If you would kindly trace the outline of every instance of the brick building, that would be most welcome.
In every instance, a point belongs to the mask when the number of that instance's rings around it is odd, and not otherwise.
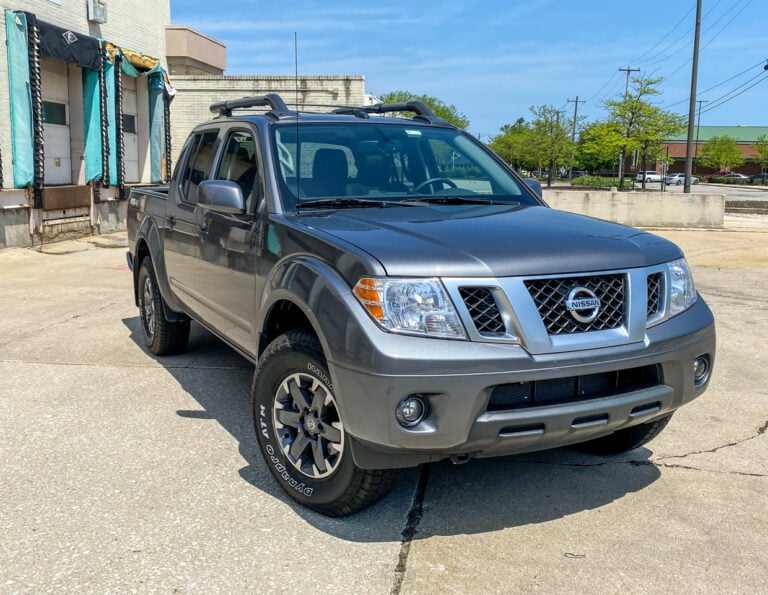
[[[163,140],[170,134],[167,116],[165,29],[170,20],[170,1],[60,0],[0,0],[0,30],[4,43],[0,43],[0,211],[0,245],[28,245],[56,236],[108,231],[119,228],[123,220],[119,200],[128,184],[166,180],[168,157]]]
[[[289,104],[296,101],[301,109],[314,109],[312,104],[361,105],[366,101],[363,76],[225,76],[226,48],[222,43],[188,27],[170,24],[170,0],[0,0],[0,31],[5,43],[0,43],[0,246],[27,246],[64,237],[108,232],[124,228],[124,200],[133,184],[167,183],[175,160],[192,126],[212,117],[208,106],[215,101],[270,92],[282,93]]]
[[[707,168],[698,163],[698,159],[702,156],[701,150],[704,144],[715,136],[728,136],[737,140],[737,144],[746,160],[744,164],[733,170],[746,175],[761,173],[761,165],[755,161],[755,151],[753,145],[762,134],[768,139],[768,126],[701,126],[698,130],[694,129],[694,138],[698,139],[698,143],[694,142],[694,164],[693,173],[703,177],[715,173],[711,168]],[[669,147],[669,156],[673,161],[669,168],[670,173],[685,172],[686,146],[687,135],[684,133],[671,139],[662,145],[662,153]]]

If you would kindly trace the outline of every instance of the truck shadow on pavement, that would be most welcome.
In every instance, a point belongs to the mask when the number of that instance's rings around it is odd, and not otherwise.
[[[660,477],[660,470],[648,461],[651,451],[642,448],[620,457],[593,457],[566,448],[499,458],[472,460],[466,465],[453,465],[445,461],[417,469],[404,470],[401,482],[382,502],[353,516],[336,519],[324,517],[295,504],[276,483],[262,459],[253,427],[250,391],[254,366],[200,326],[193,324],[187,351],[177,356],[155,358],[201,406],[202,410],[179,410],[176,414],[193,422],[214,420],[238,441],[240,455],[247,464],[238,471],[242,479],[269,496],[284,503],[310,524],[320,530],[344,540],[358,542],[400,542],[408,531],[411,539],[421,539],[436,535],[474,534],[545,522],[605,506],[647,487]],[[138,348],[144,349],[139,319],[135,317],[123,320]]]

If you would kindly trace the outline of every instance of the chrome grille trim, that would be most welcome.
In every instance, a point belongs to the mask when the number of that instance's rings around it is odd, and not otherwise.
[[[625,297],[625,274],[611,274],[580,277],[557,277],[526,280],[525,284],[537,308],[548,333],[552,335],[571,334],[620,328],[624,323]],[[590,322],[580,322],[573,317],[566,307],[566,300],[570,291],[577,287],[584,287],[594,292],[601,302],[596,320]]]

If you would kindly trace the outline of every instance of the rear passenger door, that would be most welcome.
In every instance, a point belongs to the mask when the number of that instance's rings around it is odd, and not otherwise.
[[[203,180],[210,179],[218,144],[219,128],[212,128],[193,133],[189,139],[180,159],[178,169],[171,182],[171,190],[169,194],[168,215],[164,232],[164,251],[169,282],[176,296],[190,310],[202,318],[206,319],[205,292],[205,281],[200,272],[202,215],[198,203],[198,187]]]

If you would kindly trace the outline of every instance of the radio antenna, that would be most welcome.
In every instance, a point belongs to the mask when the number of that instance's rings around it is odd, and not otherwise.
[[[298,67],[298,49],[297,32],[294,32],[294,54],[295,76],[295,95],[296,139],[296,208],[298,214],[301,192],[300,194],[301,166],[301,149],[299,139],[299,90]]]

